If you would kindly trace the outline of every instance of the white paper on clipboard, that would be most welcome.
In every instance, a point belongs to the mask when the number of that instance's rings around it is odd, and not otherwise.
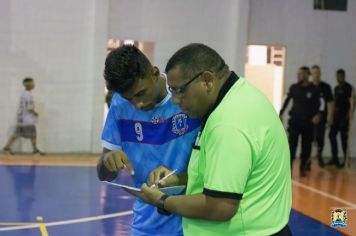
[[[175,186],[160,188],[159,190],[163,192],[164,194],[169,195],[181,195],[185,193],[186,186],[184,185],[178,185],[180,186]]]
[[[185,185],[181,185],[177,186],[173,186],[161,188],[158,189],[167,195],[179,195],[184,194],[186,187]],[[141,190],[142,189],[131,186],[115,183],[110,182],[106,181],[102,181],[104,182],[110,185],[111,185],[123,188],[124,190],[128,190],[130,193],[130,191],[141,192]]]
[[[131,186],[120,184],[110,182],[106,181],[102,181],[110,185],[117,186],[122,188],[128,190],[139,192],[141,192],[141,189]]]

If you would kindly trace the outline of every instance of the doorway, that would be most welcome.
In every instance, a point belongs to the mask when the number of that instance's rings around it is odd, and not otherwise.
[[[245,65],[245,78],[259,89],[266,95],[273,105],[278,113],[282,104],[284,80],[284,72],[286,52],[286,48],[282,46],[258,45],[247,45],[247,62]]]

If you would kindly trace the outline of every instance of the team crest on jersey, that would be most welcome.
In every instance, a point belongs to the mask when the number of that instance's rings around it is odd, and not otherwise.
[[[163,123],[164,121],[164,119],[160,117],[156,116],[154,116],[153,118],[152,116],[151,122],[154,124]]]
[[[309,91],[306,95],[307,99],[310,99],[312,97],[312,93],[310,92]]]
[[[346,222],[347,218],[347,212],[345,208],[345,210],[339,209],[334,209],[332,212],[331,216],[331,220],[332,222],[331,227],[335,228],[338,227],[345,227],[347,226]]]
[[[188,126],[187,121],[188,118],[186,114],[181,113],[176,115],[172,118],[172,129],[173,133],[180,135],[183,135],[188,130]]]

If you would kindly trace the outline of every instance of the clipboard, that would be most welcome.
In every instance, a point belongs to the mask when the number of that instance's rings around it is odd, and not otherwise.
[[[185,194],[186,186],[184,185],[180,185],[176,186],[173,186],[161,188],[158,189],[164,193],[164,194],[169,195],[181,195]]]
[[[107,184],[123,188],[124,190],[137,192],[141,192],[141,189],[131,186],[120,184],[114,183],[107,181],[102,181],[105,182]]]
[[[180,185],[176,186],[173,186],[161,188],[157,189],[161,191],[165,194],[168,195],[181,195],[185,193],[186,186],[184,185]],[[106,181],[102,181],[105,182],[107,184],[114,186],[120,187],[126,191],[130,192],[138,193],[142,191],[140,190],[142,189],[131,186],[115,183],[110,182]]]

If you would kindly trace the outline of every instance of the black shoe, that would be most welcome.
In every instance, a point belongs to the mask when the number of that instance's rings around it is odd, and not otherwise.
[[[339,162],[334,160],[330,160],[330,161],[324,164],[327,166],[336,165],[336,166],[339,165]]]
[[[342,163],[340,163],[336,165],[338,169],[343,169],[345,166],[345,162],[341,164]]]
[[[305,167],[305,171],[311,171],[311,160],[308,160],[308,161]]]
[[[300,177],[305,177],[306,175],[306,174],[308,167],[308,163],[307,163],[303,165],[300,165],[300,170],[299,168],[300,172],[299,170],[300,174]]]
[[[14,155],[14,154],[11,149],[11,148],[4,147],[3,150],[4,153],[7,154]]]
[[[320,155],[319,157],[318,155],[318,164],[320,168],[324,168],[325,165],[323,160]]]
[[[305,169],[305,171],[311,171],[311,163],[308,163]]]
[[[32,153],[34,154],[32,155],[39,155],[44,156],[45,154],[46,153],[42,152],[38,149]]]

